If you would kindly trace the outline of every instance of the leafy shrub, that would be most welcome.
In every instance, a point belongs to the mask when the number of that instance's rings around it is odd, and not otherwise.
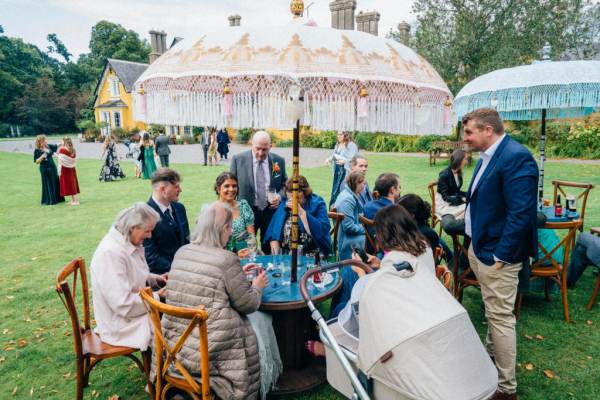
[[[148,134],[149,133],[151,137],[155,137],[159,135],[160,133],[164,133],[165,132],[165,128],[163,125],[151,124],[148,130]]]
[[[416,150],[420,152],[429,152],[432,148],[433,143],[437,141],[452,140],[450,136],[434,135],[424,135],[419,137],[416,143]]]
[[[289,139],[285,140],[286,139],[280,139],[276,141],[276,146],[279,147],[292,147],[293,145],[293,140]]]
[[[238,143],[243,144],[247,144],[250,140],[251,137],[254,131],[250,128],[243,128],[237,130],[235,136],[235,141]]]
[[[321,131],[317,133],[311,132],[312,131],[306,132],[306,131],[301,134],[300,141],[301,146],[306,147],[318,148],[333,149],[337,141],[337,132],[333,131]]]
[[[114,136],[120,140],[127,138],[129,134],[125,129],[118,127],[114,128],[112,128],[111,132]]]

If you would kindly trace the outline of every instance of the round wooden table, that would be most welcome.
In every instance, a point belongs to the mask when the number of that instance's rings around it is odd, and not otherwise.
[[[316,324],[312,319],[299,290],[299,282],[306,270],[308,264],[314,263],[314,259],[302,257],[302,264],[298,268],[298,282],[289,284],[289,267],[291,263],[291,256],[281,256],[284,268],[274,265],[274,256],[258,256],[256,262],[261,263],[266,270],[269,278],[269,286],[263,290],[262,304],[260,309],[272,315],[273,319],[273,325],[283,365],[283,372],[277,383],[277,388],[270,394],[275,396],[298,393],[309,390],[325,382],[326,378],[326,370],[324,364],[315,359],[304,347],[305,340],[317,338]],[[323,277],[323,283],[318,285],[309,284],[308,290],[315,304],[330,298],[341,289],[342,281],[339,272],[335,272],[328,277]],[[250,262],[244,259],[242,263]]]

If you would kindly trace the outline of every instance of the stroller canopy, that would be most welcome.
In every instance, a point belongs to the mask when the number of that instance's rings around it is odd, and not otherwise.
[[[432,251],[428,250],[418,258],[404,252],[392,251],[384,257],[380,270],[370,276],[360,297],[358,362],[360,367],[367,375],[391,388],[405,398],[418,399],[470,400],[488,398],[497,389],[497,371],[481,342],[465,310],[435,277]],[[406,260],[413,267],[413,271],[397,271],[394,265]]]

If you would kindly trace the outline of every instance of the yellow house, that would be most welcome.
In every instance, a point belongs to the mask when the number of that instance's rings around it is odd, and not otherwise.
[[[103,134],[108,134],[112,128],[121,128],[125,130],[129,130],[136,128],[143,130],[147,130],[147,124],[134,120],[133,111],[133,98],[132,94],[133,86],[138,77],[145,71],[149,64],[112,59],[107,59],[106,63],[99,81],[96,87],[94,110],[96,122],[106,122],[109,126],[103,129]]]

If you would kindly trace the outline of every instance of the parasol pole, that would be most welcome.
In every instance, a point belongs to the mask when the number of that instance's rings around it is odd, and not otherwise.
[[[541,136],[540,137],[540,166],[539,171],[538,194],[538,200],[540,204],[543,204],[543,197],[544,175],[545,149],[546,133],[546,114],[547,110],[542,108]]]
[[[293,164],[292,187],[292,213],[291,236],[291,251],[292,255],[291,278],[291,282],[293,283],[297,282],[298,250],[298,188],[299,166],[299,132],[300,120],[298,119],[293,130]]]

